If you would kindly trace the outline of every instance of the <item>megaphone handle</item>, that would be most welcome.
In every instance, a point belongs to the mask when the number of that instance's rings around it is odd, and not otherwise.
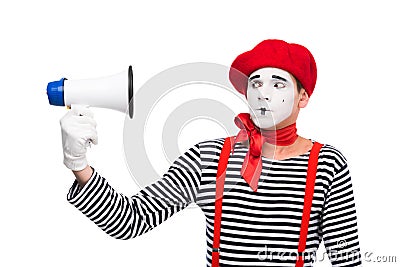
[[[72,112],[77,115],[82,116],[84,115],[93,118],[93,114],[90,112],[85,112],[87,113],[82,112],[90,107],[89,105],[77,104],[71,104],[70,107],[66,107],[70,109],[71,109]],[[87,147],[91,147],[91,143],[92,143],[90,139],[88,141],[87,139],[85,146]]]

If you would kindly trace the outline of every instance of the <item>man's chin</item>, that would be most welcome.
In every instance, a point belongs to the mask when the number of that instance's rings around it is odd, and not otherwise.
[[[252,120],[255,125],[259,128],[265,130],[274,130],[275,128],[275,122],[272,117],[273,116],[257,116],[255,117],[251,117]]]

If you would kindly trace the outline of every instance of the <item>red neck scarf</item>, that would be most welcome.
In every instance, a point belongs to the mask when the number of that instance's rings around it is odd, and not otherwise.
[[[256,193],[257,189],[262,167],[262,160],[261,155],[264,142],[280,146],[287,146],[293,144],[296,140],[298,136],[297,134],[296,123],[294,123],[284,128],[276,130],[261,130],[257,127],[254,124],[250,117],[250,113],[241,113],[236,116],[234,121],[237,126],[241,129],[235,138],[233,146],[238,142],[249,140],[249,149],[245,157],[241,170],[241,175]]]

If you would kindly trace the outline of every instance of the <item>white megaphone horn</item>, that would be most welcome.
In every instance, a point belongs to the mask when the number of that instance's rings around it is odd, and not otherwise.
[[[48,83],[47,88],[47,94],[50,105],[71,107],[73,104],[112,109],[117,110],[124,113],[128,111],[130,119],[133,117],[133,82],[132,65],[127,70],[117,74],[110,76],[92,79],[70,80],[63,78],[61,80]]]

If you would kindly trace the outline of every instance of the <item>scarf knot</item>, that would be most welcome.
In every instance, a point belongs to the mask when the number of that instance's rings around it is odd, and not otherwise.
[[[258,157],[261,155],[261,147],[256,144],[259,144],[263,141],[261,137],[260,132],[255,126],[250,117],[250,114],[246,113],[240,113],[235,119],[234,121],[237,126],[241,129],[237,135],[234,142],[235,143],[247,140],[248,138],[249,142],[249,146],[253,148],[249,151],[253,156]]]

